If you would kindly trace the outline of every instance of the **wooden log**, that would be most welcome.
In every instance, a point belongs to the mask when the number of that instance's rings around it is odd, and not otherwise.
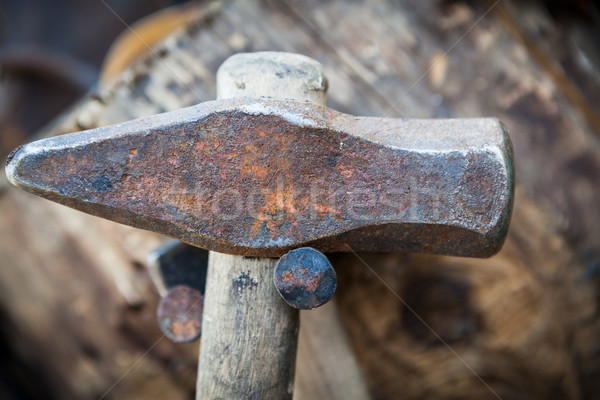
[[[568,91],[577,90],[590,105],[599,91],[597,65],[582,47],[567,46],[564,31],[538,4],[528,2],[529,12],[520,14],[522,2],[503,0],[501,10],[473,2],[409,1],[399,4],[375,0],[368,2],[262,2],[230,1],[208,24],[200,23],[179,32],[157,47],[158,59],[150,55],[123,74],[120,80],[89,97],[54,127],[56,133],[103,125],[215,98],[215,70],[232,52],[271,49],[307,54],[323,63],[330,82],[330,107],[356,115],[429,117],[442,116],[497,116],[510,128],[515,146],[518,186],[513,221],[504,251],[489,261],[414,255],[360,255],[376,275],[351,253],[334,260],[340,283],[336,303],[372,395],[381,398],[494,398],[487,385],[503,398],[596,398],[600,392],[598,347],[600,334],[597,298],[600,258],[599,223],[600,151],[596,131]],[[189,398],[195,387],[196,347],[158,341],[160,334],[153,315],[157,298],[140,263],[159,237],[89,217],[12,190],[0,199],[1,308],[4,316],[3,332],[14,352],[49,394],[65,399],[98,398],[107,392],[114,398]],[[334,364],[300,336],[296,398],[329,398],[340,393],[340,383],[326,373]],[[378,278],[377,274],[451,346],[443,345]],[[311,368],[325,374],[300,375]],[[564,53],[559,60],[553,54],[559,50]]]

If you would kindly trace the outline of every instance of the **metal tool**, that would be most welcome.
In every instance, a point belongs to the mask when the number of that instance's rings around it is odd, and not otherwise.
[[[11,183],[43,197],[104,218],[169,235],[190,244],[225,253],[249,256],[274,257],[301,246],[311,246],[323,251],[409,251],[483,257],[493,255],[502,245],[511,215],[514,186],[512,151],[509,135],[501,123],[494,119],[422,120],[354,117],[314,104],[275,99],[236,98],[199,104],[193,107],[112,126],[38,141],[15,150],[9,158],[6,171]],[[234,283],[239,299],[227,291],[229,309],[234,310],[238,300],[245,305],[235,314],[251,313],[252,292],[273,272],[274,262],[210,253],[204,327],[208,329],[220,316],[207,317],[211,306],[211,274]],[[203,337],[199,382],[215,381],[221,372],[234,367],[236,354],[219,354],[220,359],[202,360],[226,345],[205,346],[205,330]],[[291,398],[291,390],[265,392],[252,387],[264,381],[248,379],[240,381],[230,374],[215,385],[221,395],[224,386],[231,385],[231,393],[279,398]],[[285,323],[289,346],[294,348],[294,315],[289,313]],[[266,330],[253,315],[239,325],[245,329]],[[289,386],[293,368],[275,379]],[[237,277],[216,267],[234,263]],[[213,362],[218,364],[211,379],[207,379],[202,368],[210,368]],[[278,356],[261,354],[254,359],[260,364]],[[240,90],[255,83],[241,80],[236,84]],[[264,373],[277,375],[275,362]],[[256,56],[264,64],[272,61],[266,56]],[[271,296],[268,304],[277,307],[275,298]],[[242,275],[246,269],[256,275]]]
[[[337,276],[331,264],[324,254],[312,247],[303,247],[289,252],[282,256],[277,262],[274,273],[274,283],[283,299],[292,307],[306,310],[318,307],[326,303],[333,297],[337,284]]]
[[[203,103],[197,106],[116,125],[37,141],[12,152],[5,172],[14,185],[38,195],[100,217],[166,234],[193,245],[225,253],[251,256],[274,257],[305,244],[326,251],[347,251],[347,245],[358,251],[408,251],[484,257],[498,251],[506,234],[512,203],[513,179],[512,155],[509,138],[501,123],[494,119],[414,120],[352,117],[314,104],[278,100],[234,99]]]

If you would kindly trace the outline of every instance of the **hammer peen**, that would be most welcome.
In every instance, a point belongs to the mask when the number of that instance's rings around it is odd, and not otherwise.
[[[298,323],[297,311],[284,304],[271,283],[275,261],[263,257],[276,257],[299,247],[310,246],[322,251],[403,251],[479,257],[489,257],[500,249],[508,229],[514,193],[514,171],[510,138],[500,121],[492,118],[429,120],[354,117],[324,107],[327,86],[319,64],[305,57],[281,53],[258,53],[233,56],[220,68],[217,82],[220,100],[102,128],[42,140],[20,147],[9,156],[5,173],[15,186],[56,202],[121,223],[158,232],[219,253],[210,253],[197,398],[253,396],[260,398],[291,398]],[[234,342],[230,347],[219,334]],[[227,307],[216,312],[219,302]]]

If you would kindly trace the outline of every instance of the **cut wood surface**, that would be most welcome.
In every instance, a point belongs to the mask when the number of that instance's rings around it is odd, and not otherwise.
[[[600,397],[600,321],[597,296],[600,270],[600,133],[598,125],[599,74],[591,37],[556,23],[537,2],[389,1],[285,1],[231,0],[211,9],[213,13],[173,34],[108,86],[100,87],[49,129],[54,134],[96,127],[215,99],[215,72],[229,55],[243,51],[276,50],[306,54],[322,63],[329,80],[329,107],[356,115],[399,117],[499,117],[511,131],[515,149],[518,186],[512,223],[503,251],[485,260],[411,254],[342,254],[331,257],[340,280],[335,300],[345,330],[321,329],[319,314],[326,317],[329,307],[301,316],[295,399],[339,398],[408,399],[581,399]],[[10,385],[2,381],[0,397],[11,398],[11,387],[36,381],[28,390],[32,398],[88,399],[193,398],[198,344],[176,345],[162,337],[154,316],[158,297],[143,266],[146,254],[163,240],[160,236],[100,220],[13,189],[0,197],[0,257],[0,310],[3,320],[0,332],[12,345],[9,352],[23,363],[19,370],[9,371]],[[370,394],[356,394],[354,356],[365,377]],[[339,336],[348,338],[355,355],[331,355]]]

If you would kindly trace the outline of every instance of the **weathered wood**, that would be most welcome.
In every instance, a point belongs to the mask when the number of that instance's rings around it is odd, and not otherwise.
[[[560,398],[577,399],[596,392],[587,386],[593,383],[589,361],[593,361],[598,332],[594,288],[585,280],[569,245],[553,228],[548,216],[521,192],[516,199],[520,205],[515,211],[511,233],[501,254],[488,260],[408,255],[360,255],[364,263],[352,254],[335,256],[335,265],[343,265],[347,268],[340,276],[338,303],[343,321],[375,398],[394,398],[401,388],[403,398],[414,399],[491,398],[522,398],[543,399]]]
[[[363,373],[349,342],[347,333],[340,320],[337,302],[335,298],[319,308],[300,312],[300,331],[298,343],[298,355],[294,399],[319,399],[326,398],[330,400],[366,400],[371,399]]]
[[[334,260],[340,283],[336,303],[373,395],[380,398],[494,398],[476,374],[503,398],[596,398],[600,392],[599,322],[596,296],[600,255],[599,227],[600,148],[594,129],[562,83],[566,78],[591,107],[600,92],[594,58],[585,58],[585,47],[568,46],[560,28],[537,4],[528,2],[529,12],[520,12],[523,2],[502,0],[505,16],[481,3],[456,1],[356,2],[329,1],[271,2],[233,0],[207,24],[197,24],[172,37],[158,47],[159,60],[150,55],[124,73],[119,81],[88,98],[54,130],[60,133],[112,123],[214,98],[216,68],[232,52],[271,49],[303,53],[323,63],[330,82],[329,106],[355,115],[430,117],[498,116],[510,128],[515,146],[518,186],[513,220],[505,250],[489,261],[414,255],[360,255],[377,274],[448,343],[454,353],[444,346],[353,253]],[[157,298],[143,269],[136,268],[158,237],[86,216],[10,189],[0,201],[1,306],[5,316],[4,333],[24,359],[34,359],[40,382],[59,398],[98,398],[129,370],[107,396],[115,398],[190,398],[194,384],[196,346],[174,345],[161,338],[153,316]],[[303,349],[301,332],[296,385],[296,398],[327,398],[344,390],[331,375],[313,373],[324,365],[336,365],[307,341]],[[543,60],[558,61],[550,70]],[[328,338],[321,331],[317,340]]]
[[[257,399],[292,399],[299,323],[298,312],[287,305],[274,288],[272,278],[276,259],[250,258],[210,252],[205,301],[196,399],[242,398]]]

